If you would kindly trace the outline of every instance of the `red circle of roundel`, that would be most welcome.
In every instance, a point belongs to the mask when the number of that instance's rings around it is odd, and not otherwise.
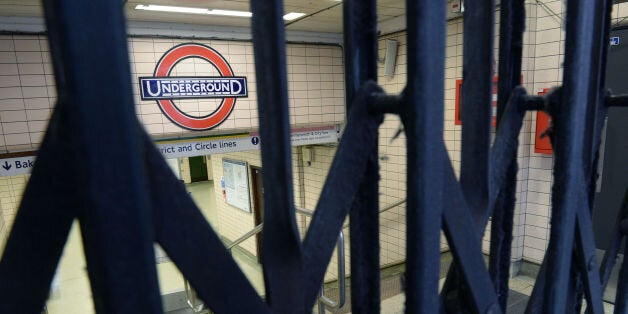
[[[167,77],[170,73],[176,64],[184,59],[193,57],[205,59],[216,67],[222,77],[228,77],[233,76],[233,72],[226,60],[216,51],[211,48],[201,44],[193,43],[186,43],[174,47],[163,55],[156,67],[154,74],[155,77]],[[234,107],[235,101],[235,97],[225,97],[216,111],[205,117],[193,117],[186,114],[176,107],[172,99],[162,99],[157,101],[162,112],[173,122],[184,128],[194,130],[206,130],[211,129],[219,125],[227,119]]]

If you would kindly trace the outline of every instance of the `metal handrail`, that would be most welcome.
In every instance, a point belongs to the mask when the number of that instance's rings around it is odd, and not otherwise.
[[[226,246],[227,250],[231,251],[234,247],[240,244],[255,235],[261,232],[263,228],[264,223],[260,223],[260,224],[256,226],[252,229],[243,235]],[[299,213],[308,216],[312,216],[314,212],[311,210],[299,207],[295,207],[297,213]]]
[[[383,208],[379,211],[380,214],[398,206],[402,204],[406,203],[407,199],[402,199]]]
[[[200,301],[199,303],[198,297],[196,292],[190,285],[189,281],[187,279],[184,281],[184,285],[186,296],[186,302],[189,308],[195,313],[201,313],[205,308],[204,302]]]
[[[325,313],[324,308],[320,304],[324,304],[334,310],[339,309],[345,304],[346,298],[346,282],[345,265],[344,242],[344,234],[342,229],[339,234],[338,242],[337,247],[337,254],[338,276],[339,298],[337,302],[325,296],[324,287],[324,282],[321,286],[319,301],[319,313]]]
[[[324,314],[325,312],[325,305],[333,310],[341,308],[346,303],[346,282],[344,242],[344,233],[342,229],[340,229],[337,247],[337,259],[339,291],[339,297],[338,301],[335,301],[326,296],[324,290],[324,282],[321,285],[318,308],[319,313]],[[314,213],[312,210],[295,206],[297,213],[312,217]]]
[[[308,216],[313,216],[314,212],[313,210],[308,209],[300,207],[295,207],[297,213],[299,213]]]
[[[338,309],[345,305],[346,299],[346,280],[344,244],[344,232],[340,229],[337,247],[338,281],[339,285],[339,298],[337,302],[324,295],[324,283],[322,284],[319,299],[319,313],[325,313],[325,306],[326,306],[332,309]],[[237,239],[228,244],[226,247],[230,253],[235,246],[237,246],[262,231],[265,224],[261,223]],[[195,292],[189,286],[189,282],[185,279],[185,288],[188,306],[195,311],[203,309],[203,304],[197,304]],[[389,205],[379,210],[380,214],[405,203],[407,199],[403,199]],[[311,217],[315,214],[312,210],[300,207],[295,207],[296,213]],[[343,229],[348,227],[348,225],[344,225]]]
[[[245,241],[251,237],[262,231],[263,227],[263,223],[261,223],[243,235],[239,238],[230,243],[226,248],[229,250]],[[381,209],[379,213],[385,212],[406,202],[406,199],[403,199],[387,206]],[[313,216],[314,212],[309,209],[299,207],[295,207],[296,212],[308,216]],[[347,225],[342,227],[345,228],[349,226]]]
[[[264,223],[260,223],[260,224],[256,226],[248,232],[243,235],[239,238],[230,243],[226,248],[231,252],[232,248],[238,245],[255,235],[262,231]]]
[[[205,309],[204,303],[198,303],[196,292],[194,290],[190,285],[188,280],[184,278],[184,283],[186,295],[186,300],[188,307],[192,309],[194,313],[198,313]],[[227,245],[227,250],[231,253],[233,247],[237,246],[251,237],[259,233],[263,230],[263,223],[261,223],[239,238]]]
[[[378,213],[381,214],[385,212],[402,204],[406,203],[407,199],[402,199],[385,207],[381,209],[380,209]],[[349,224],[344,224],[342,228],[344,229],[349,227]]]

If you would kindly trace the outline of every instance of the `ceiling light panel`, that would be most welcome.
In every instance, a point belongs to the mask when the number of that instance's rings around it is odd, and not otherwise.
[[[289,21],[302,17],[306,15],[305,13],[291,12],[286,14],[283,17],[284,20]]]
[[[175,6],[153,5],[152,4],[148,5],[140,5],[135,6],[136,11],[137,10],[155,11],[162,12],[187,13],[190,14],[208,14],[209,10],[204,8],[185,7]]]
[[[245,17],[249,18],[253,15],[251,12],[243,11],[231,10],[211,9],[203,8],[187,7],[175,6],[153,5],[152,4],[146,5],[142,5],[140,4],[135,7],[136,10],[142,10],[162,12],[182,13],[187,14],[196,14],[217,15],[224,16],[241,17]]]

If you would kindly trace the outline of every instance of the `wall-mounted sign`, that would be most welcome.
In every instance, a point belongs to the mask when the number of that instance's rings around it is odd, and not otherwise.
[[[30,152],[18,153],[19,156],[9,157],[12,155],[5,155],[5,158],[0,157],[0,176],[11,176],[27,174],[31,172],[35,162],[35,156],[36,152]]]
[[[165,53],[158,62],[152,77],[139,77],[141,96],[141,100],[156,100],[161,110],[173,123],[190,130],[208,130],[216,127],[226,120],[234,109],[237,97],[248,97],[246,77],[237,77],[223,56],[215,50],[207,46],[196,43],[186,43],[175,46]],[[205,60],[218,70],[220,76],[184,77],[169,76],[173,69],[178,63],[189,58],[197,58]],[[178,99],[199,99],[201,98],[217,98],[222,100],[218,108],[209,115],[197,117],[183,111],[174,102]]]
[[[336,126],[326,126],[322,127],[314,127],[310,128],[296,129],[292,130],[291,137],[291,145],[294,146],[311,145],[329,143],[337,143],[338,139],[338,130]]]
[[[156,143],[159,150],[165,158],[175,158],[199,156],[234,152],[258,149],[260,141],[259,137],[249,135],[248,133],[231,135],[207,137],[187,139],[182,139],[159,141]]]
[[[248,171],[248,167],[246,162],[223,159],[223,175],[225,186],[226,198],[226,202],[231,205],[251,213]]]
[[[551,155],[553,153],[552,146],[550,140],[548,136],[541,136],[546,132],[549,127],[551,123],[551,117],[546,113],[538,109],[536,118],[535,139],[535,153]],[[543,96],[547,94],[550,89],[545,87],[541,92],[538,93],[539,96]]]
[[[334,143],[338,142],[338,126],[322,126],[318,127],[302,128],[291,129],[291,145],[294,146],[313,145],[317,144]],[[249,133],[253,136],[259,136],[259,133]]]
[[[175,158],[199,156],[260,149],[261,140],[259,133],[253,132],[251,133],[246,133],[227,135],[177,139],[163,140],[159,140],[155,143],[165,158]],[[338,143],[338,126],[322,126],[309,128],[293,129],[291,133],[291,146],[313,145],[317,144]]]

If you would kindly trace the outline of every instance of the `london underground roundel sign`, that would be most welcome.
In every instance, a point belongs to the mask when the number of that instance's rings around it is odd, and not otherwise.
[[[235,106],[236,98],[248,96],[246,77],[235,76],[230,66],[220,53],[209,47],[198,43],[185,43],[173,47],[163,55],[157,64],[152,77],[140,77],[141,100],[156,100],[162,112],[174,123],[184,128],[192,130],[208,130],[216,127],[227,119]],[[190,77],[170,76],[173,69],[178,63],[189,58],[200,58],[210,63],[218,72],[220,76],[196,76]],[[200,99],[202,98],[213,98],[222,99],[216,110],[208,115],[199,117],[190,115],[176,106],[175,99]]]

